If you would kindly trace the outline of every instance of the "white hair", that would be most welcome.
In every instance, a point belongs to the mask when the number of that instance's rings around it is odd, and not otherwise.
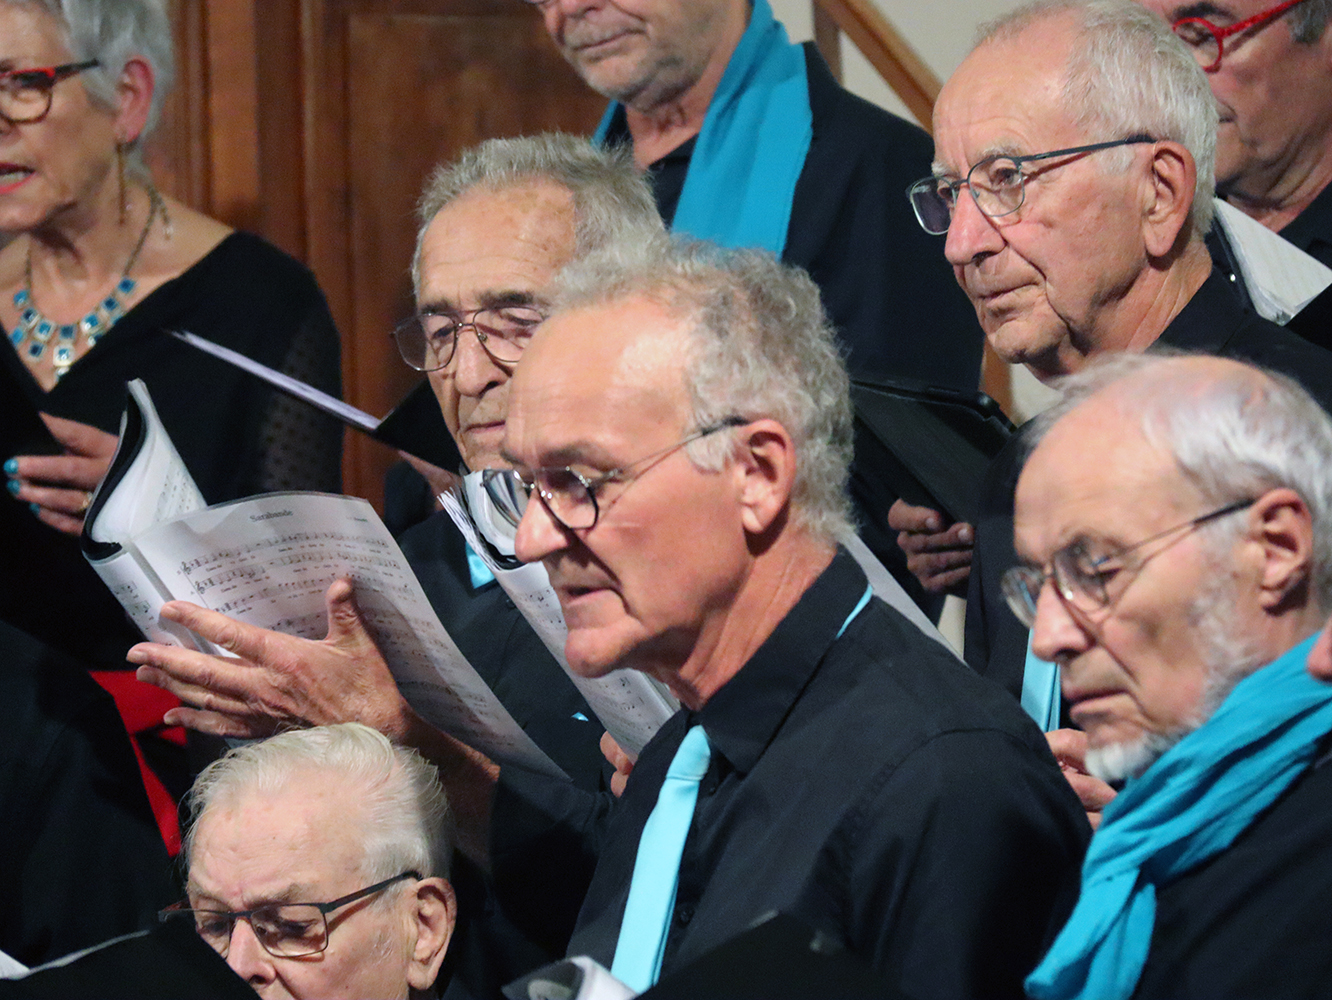
[[[1310,510],[1313,535],[1311,598],[1321,613],[1332,613],[1332,419],[1299,384],[1287,376],[1250,365],[1230,370],[1223,377],[1191,371],[1178,362],[1188,355],[1157,349],[1145,354],[1112,354],[1097,358],[1081,371],[1058,382],[1063,398],[1035,421],[1028,440],[1032,448],[1060,418],[1100,391],[1119,385],[1125,412],[1134,414],[1147,443],[1172,456],[1182,476],[1198,490],[1203,500],[1217,507],[1282,487],[1296,491]],[[1224,519],[1201,528],[1205,536],[1221,541],[1242,529],[1240,520]]]
[[[1064,108],[1094,142],[1143,134],[1157,140],[1171,140],[1184,145],[1194,160],[1197,173],[1191,216],[1192,232],[1201,238],[1210,229],[1213,213],[1216,131],[1220,115],[1206,77],[1194,56],[1163,19],[1132,0],[1035,0],[981,27],[977,48],[991,41],[1012,38],[1034,24],[1066,14],[1074,18],[1081,46],[1069,55],[1063,92]],[[1109,150],[1099,159],[1106,169],[1125,169],[1133,156],[1130,150]]]
[[[413,750],[394,745],[379,732],[356,722],[288,732],[234,749],[201,771],[187,798],[191,819],[185,837],[183,855],[188,865],[201,822],[213,809],[236,806],[250,796],[279,794],[318,774],[332,778],[345,790],[346,822],[358,824],[365,851],[362,875],[371,882],[389,878],[405,871],[448,877],[453,847],[453,824],[447,800],[434,767]]]
[[[142,158],[143,144],[160,119],[162,107],[174,77],[173,43],[170,23],[162,0],[2,0],[7,3],[38,9],[54,19],[60,27],[74,62],[97,60],[99,64],[78,76],[94,104],[105,109],[115,109],[117,84],[126,65],[133,56],[142,58],[153,68],[154,86],[148,117],[143,132],[125,149],[135,170],[141,173],[146,171]]]
[[[646,179],[635,167],[627,149],[604,149],[593,145],[585,138],[555,132],[527,137],[490,139],[464,152],[456,161],[435,168],[417,205],[420,224],[411,269],[414,288],[420,292],[420,256],[425,232],[438,213],[450,203],[475,189],[497,192],[546,180],[568,189],[573,199],[575,230],[575,256],[581,256],[614,242],[636,242],[649,239],[665,230]]]
[[[797,461],[791,504],[793,519],[817,537],[831,541],[850,527],[846,487],[852,448],[852,418],[847,371],[831,327],[823,311],[817,287],[804,271],[780,263],[771,254],[753,250],[724,250],[708,243],[661,238],[641,244],[618,243],[567,268],[556,281],[556,308],[584,307],[643,294],[689,325],[692,343],[684,378],[695,429],[738,415],[750,419],[773,417],[793,436]],[[689,445],[690,458],[702,468],[720,468],[732,452],[734,435],[719,433]]]

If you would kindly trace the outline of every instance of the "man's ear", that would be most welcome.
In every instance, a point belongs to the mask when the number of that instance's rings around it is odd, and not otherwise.
[[[119,144],[129,144],[139,137],[146,126],[155,86],[155,76],[150,63],[140,56],[132,56],[126,63],[117,83],[116,139]]]
[[[440,877],[429,877],[416,883],[414,918],[415,937],[407,971],[407,982],[414,990],[427,991],[433,987],[447,950],[457,917],[457,904],[451,885]]]
[[[1258,580],[1260,607],[1272,613],[1281,611],[1296,590],[1303,586],[1305,600],[1312,601],[1315,597],[1307,591],[1312,585],[1313,534],[1311,514],[1303,499],[1293,489],[1279,488],[1268,491],[1255,502],[1249,513],[1249,542],[1257,545],[1261,563]]]
[[[1164,258],[1174,249],[1188,220],[1194,197],[1197,178],[1196,165],[1191,154],[1180,143],[1162,140],[1153,145],[1149,167],[1149,181],[1145,188],[1143,218],[1144,239],[1148,254],[1155,258]]]
[[[740,501],[742,509],[742,523],[747,534],[755,536],[764,534],[788,508],[795,476],[796,461],[794,441],[782,424],[772,418],[763,418],[738,428],[736,434],[735,470],[740,479]]]

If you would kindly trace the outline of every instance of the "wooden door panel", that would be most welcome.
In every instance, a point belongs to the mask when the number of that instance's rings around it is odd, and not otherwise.
[[[310,232],[312,236],[311,259],[322,282],[326,265],[345,282],[344,315],[335,315],[343,332],[345,381],[350,402],[377,415],[384,414],[420,377],[403,366],[388,336],[393,324],[412,310],[412,295],[408,271],[416,233],[414,205],[431,169],[486,138],[555,130],[590,133],[605,102],[582,84],[556,53],[533,11],[514,1],[423,4],[356,2],[322,6],[328,21],[319,35],[338,39],[337,57],[324,60],[326,75],[309,90],[326,140],[341,141],[341,152],[321,145],[307,149],[307,176],[312,179]],[[379,500],[384,469],[394,458],[388,450],[359,438],[348,445],[347,490]],[[340,209],[335,194],[347,192]],[[333,209],[319,218],[321,206]]]

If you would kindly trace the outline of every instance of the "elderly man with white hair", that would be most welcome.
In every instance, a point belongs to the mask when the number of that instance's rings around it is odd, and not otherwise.
[[[328,998],[414,998],[430,996],[453,929],[456,908],[448,877],[452,843],[449,809],[436,772],[416,752],[393,746],[383,735],[359,723],[289,732],[233,751],[203,770],[190,794],[194,818],[186,842],[188,899],[162,912],[163,918],[191,919],[200,934],[261,997]]]
[[[1306,660],[1332,603],[1332,420],[1295,382],[1234,361],[1199,357],[1120,356],[1068,380],[1062,403],[1040,420],[1016,493],[1016,548],[1021,561],[1004,576],[1012,611],[1032,629],[1034,651],[1059,666],[1072,720],[1086,731],[1088,770],[1123,789],[1107,808],[1087,854],[1078,905],[1026,988],[1033,998],[1270,998],[1325,995],[1332,967],[1325,944],[1332,932],[1332,868],[1326,847],[1332,840],[1332,687],[1308,676]]]
[[[1024,5],[993,24],[945,86],[935,107],[935,171],[910,191],[920,222],[928,230],[947,234],[944,249],[996,352],[1048,382],[1078,371],[1098,355],[1141,352],[1159,346],[1243,359],[1293,376],[1326,407],[1332,407],[1332,354],[1243,309],[1203,244],[1212,216],[1217,111],[1204,72],[1166,23],[1131,0],[1042,0]],[[1008,687],[1049,730],[1061,719],[1052,670],[1029,655],[1028,636],[1003,606],[998,576],[1012,561],[1012,493],[1023,451],[1016,441],[993,462],[982,487],[972,555],[969,524],[940,531],[936,512],[897,505],[892,518],[919,574],[945,586],[969,575],[966,650],[967,663]]]

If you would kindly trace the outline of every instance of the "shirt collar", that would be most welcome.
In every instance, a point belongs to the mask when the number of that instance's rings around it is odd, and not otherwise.
[[[866,591],[866,576],[849,554],[840,546],[833,560],[740,671],[708,700],[692,721],[703,724],[715,754],[721,754],[738,771],[745,773],[754,767],[818,669],[844,623]]]

